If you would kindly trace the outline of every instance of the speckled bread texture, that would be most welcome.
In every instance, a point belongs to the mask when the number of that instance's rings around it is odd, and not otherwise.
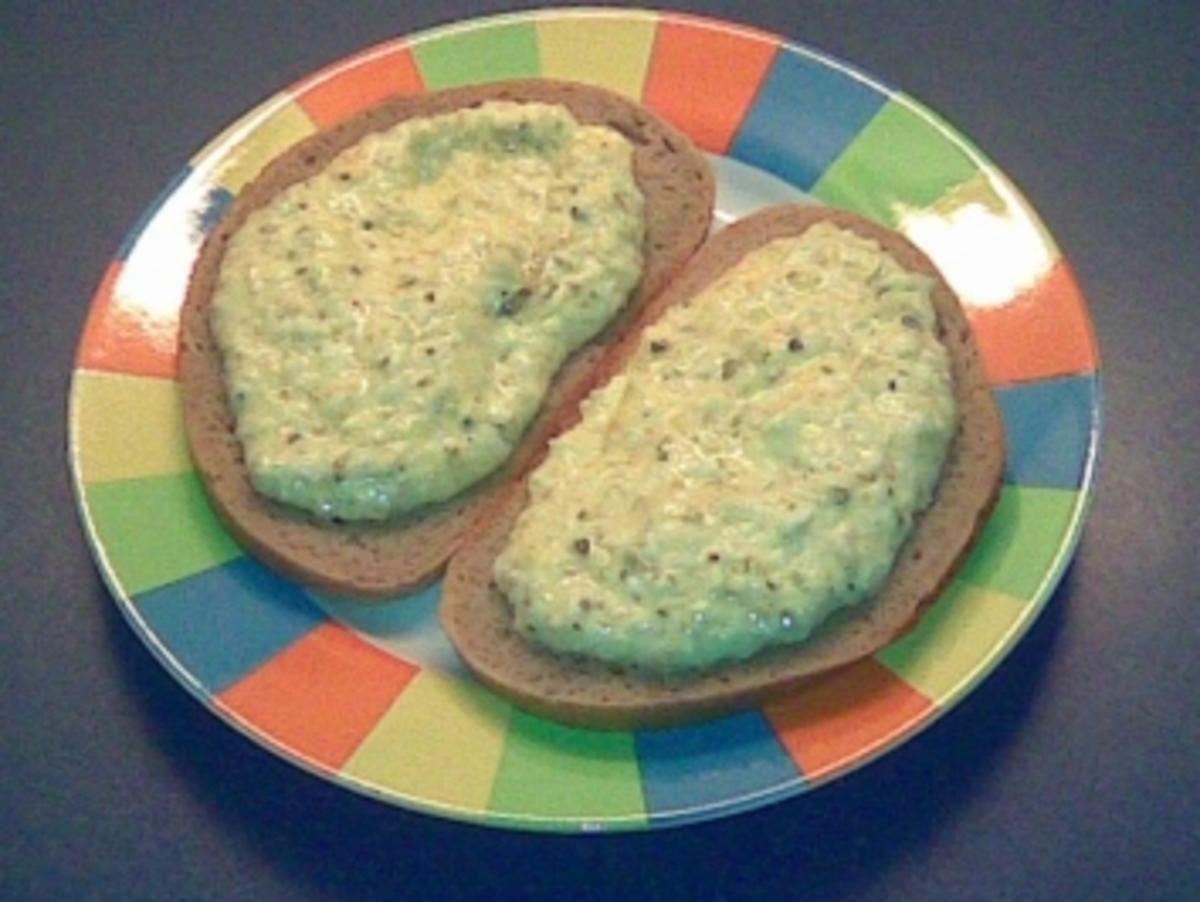
[[[366,600],[392,598],[435,580],[478,516],[517,475],[530,465],[553,423],[548,412],[573,403],[585,392],[596,363],[636,318],[646,299],[657,294],[704,239],[711,220],[716,185],[708,162],[682,133],[640,106],[616,94],[590,86],[541,79],[481,85],[388,100],[348,122],[304,140],[274,161],[240,194],[228,214],[205,241],[192,274],[181,317],[180,366],[185,425],[192,456],[215,509],[236,539],[259,559],[285,575],[322,592]],[[490,100],[564,104],[581,122],[608,125],[625,135],[634,146],[634,176],[645,197],[645,264],[640,282],[626,306],[598,337],[571,357],[557,375],[543,407],[508,464],[456,498],[381,524],[333,524],[265,498],[252,489],[222,379],[221,360],[210,331],[208,310],[227,241],[251,213],[288,186],[310,176],[364,136],[407,120],[479,105]]]
[[[602,728],[662,727],[730,712],[794,690],[799,685],[871,654],[911,628],[946,586],[982,528],[997,499],[1004,469],[1005,447],[1003,425],[969,327],[956,296],[925,255],[903,237],[852,214],[815,207],[775,207],[740,221],[710,240],[675,281],[645,309],[641,318],[596,370],[596,386],[618,371],[637,346],[638,333],[669,307],[696,294],[752,250],[776,238],[797,235],[818,222],[828,221],[876,240],[907,269],[935,277],[934,299],[941,337],[949,351],[960,422],[944,464],[934,501],[917,519],[886,584],[875,598],[838,614],[804,643],[763,651],[747,661],[669,679],[571,656],[560,656],[532,644],[512,628],[511,608],[492,580],[492,566],[527,499],[525,479],[515,483],[492,517],[450,562],[443,589],[441,616],[443,626],[464,661],[483,683],[527,709],[572,724]],[[563,429],[578,418],[578,410],[562,412]]]

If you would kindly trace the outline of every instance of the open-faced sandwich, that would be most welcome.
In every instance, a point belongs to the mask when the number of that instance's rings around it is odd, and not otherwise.
[[[441,621],[462,658],[484,683],[531,710],[578,725],[625,728],[666,725],[747,706],[873,653],[909,628],[949,581],[996,501],[1004,464],[1004,429],[960,302],[929,260],[902,236],[848,213],[791,205],[754,214],[713,237],[595,368],[594,389],[581,406],[558,409],[563,428],[542,463],[520,482],[451,561],[443,589]]]
[[[706,160],[680,132],[633,102],[599,88],[533,79],[392,99],[287,151],[248,186],[204,244],[193,272],[182,316],[180,366],[186,429],[194,461],[217,511],[235,537],[267,564],[320,591],[366,599],[391,597],[435,579],[477,515],[543,446],[555,412],[581,397],[596,363],[700,244],[710,224],[715,184]]]

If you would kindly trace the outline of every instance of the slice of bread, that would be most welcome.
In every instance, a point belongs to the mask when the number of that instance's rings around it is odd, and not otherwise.
[[[947,454],[933,503],[919,515],[883,589],[871,600],[838,613],[805,642],[761,652],[746,661],[688,675],[665,678],[576,657],[558,655],[533,644],[512,628],[511,608],[491,578],[493,564],[527,499],[526,480],[518,481],[449,565],[443,589],[440,620],[462,659],[484,684],[532,711],[573,724],[602,728],[636,728],[664,726],[731,711],[792,690],[802,682],[870,655],[913,626],[924,609],[939,597],[986,521],[998,495],[1004,467],[1005,447],[1003,425],[965,315],[954,293],[923,253],[900,235],[854,215],[816,207],[776,207],[741,220],[710,240],[662,295],[657,296],[596,371],[595,384],[600,385],[617,372],[637,347],[639,332],[672,305],[694,296],[750,251],[774,239],[798,234],[824,220],[879,242],[905,269],[934,277],[933,299],[941,338],[949,353],[960,425]],[[563,429],[579,418],[577,408],[558,414]]]
[[[352,120],[303,141],[274,161],[240,194],[228,214],[206,240],[195,264],[182,313],[179,346],[185,427],[194,461],[214,506],[234,538],[270,567],[320,591],[367,600],[392,597],[418,588],[436,578],[480,512],[505,485],[526,468],[547,438],[551,412],[579,398],[585,390],[595,363],[637,317],[646,299],[658,293],[707,236],[716,187],[709,163],[680,131],[625,97],[594,87],[542,79],[481,85],[388,100]],[[227,242],[252,211],[266,204],[280,191],[322,169],[341,151],[368,135],[406,120],[477,106],[491,100],[561,104],[582,123],[608,125],[632,143],[634,176],[645,198],[645,262],[640,282],[625,306],[603,332],[568,359],[552,383],[541,412],[506,465],[454,499],[384,523],[330,523],[261,496],[251,487],[223,382],[221,358],[210,331],[209,308]]]

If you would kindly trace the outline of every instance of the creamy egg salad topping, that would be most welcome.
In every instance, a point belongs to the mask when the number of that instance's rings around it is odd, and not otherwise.
[[[690,302],[674,306],[647,332],[624,370],[586,402],[582,422],[555,441],[547,459],[531,478],[530,499],[494,568],[495,580],[513,607],[516,627],[552,649],[670,673],[744,658],[768,646],[801,641],[835,611],[873,595],[885,580],[915,515],[930,502],[957,419],[947,352],[939,340],[929,278],[907,272],[875,243],[826,223],[755,250]]]
[[[453,497],[504,463],[538,409],[550,380],[566,357],[602,329],[634,289],[642,269],[643,198],[635,182],[630,142],[609,128],[581,125],[562,106],[491,101],[479,107],[403,123],[355,143],[314,176],[287,189],[251,216],[229,241],[212,304],[212,323],[252,482],[260,493],[331,519],[382,519]]]

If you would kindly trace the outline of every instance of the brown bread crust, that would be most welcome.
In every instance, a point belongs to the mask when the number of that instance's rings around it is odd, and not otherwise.
[[[877,241],[909,271],[927,273],[936,280],[933,298],[944,343],[949,351],[960,422],[945,463],[934,501],[918,518],[883,590],[871,601],[840,613],[803,644],[761,652],[747,661],[681,677],[665,679],[576,657],[560,656],[533,645],[511,628],[511,609],[492,581],[492,566],[526,500],[525,479],[516,484],[450,564],[443,587],[441,622],[461,657],[481,681],[525,708],[568,723],[599,728],[661,727],[724,713],[788,693],[801,683],[872,654],[912,627],[951,579],[996,504],[1006,458],[1003,423],[986,379],[983,364],[959,301],[928,258],[902,236],[852,214],[817,207],[787,206],[764,211],[738,222],[711,239],[663,294],[657,296],[596,371],[595,385],[602,384],[622,367],[636,347],[640,331],[670,306],[696,294],[753,249],[778,237],[797,235],[818,222],[828,221]],[[579,418],[577,408],[560,414],[563,429]]]
[[[549,412],[580,396],[598,359],[702,242],[711,220],[716,185],[708,162],[681,132],[633,102],[603,89],[565,82],[530,80],[473,86],[387,101],[345,123],[303,141],[274,161],[240,194],[228,214],[206,240],[195,264],[181,316],[179,377],[182,385],[185,427],[194,461],[213,505],[234,537],[259,559],[280,572],[320,591],[363,599],[383,599],[414,590],[434,580],[483,509],[532,461],[552,425]],[[362,137],[410,119],[476,106],[491,99],[565,105],[580,122],[608,125],[625,135],[634,146],[634,175],[645,197],[646,234],[644,275],[627,304],[603,333],[569,359],[556,376],[542,409],[506,466],[454,499],[381,524],[331,524],[258,495],[250,484],[222,380],[220,356],[210,332],[208,311],[226,243],[251,213],[288,186],[313,174]]]

